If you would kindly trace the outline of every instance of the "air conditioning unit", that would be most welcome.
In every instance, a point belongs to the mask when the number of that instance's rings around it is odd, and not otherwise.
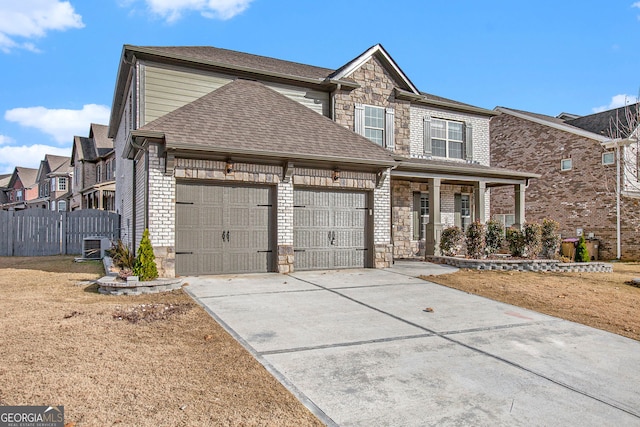
[[[94,236],[92,237],[87,237],[83,239],[83,247],[82,254],[84,259],[102,259],[105,255],[105,251],[111,248],[111,242],[109,238],[105,237]]]

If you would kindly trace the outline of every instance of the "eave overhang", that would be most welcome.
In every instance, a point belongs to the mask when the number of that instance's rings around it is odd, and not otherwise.
[[[430,99],[428,96],[420,94],[416,94],[398,88],[394,88],[396,99],[406,100],[411,102],[417,104],[443,109],[491,117],[499,115],[499,112],[478,107],[439,100]]]

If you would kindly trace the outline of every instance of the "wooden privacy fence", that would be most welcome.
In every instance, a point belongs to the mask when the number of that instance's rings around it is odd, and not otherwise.
[[[38,256],[68,254],[82,254],[84,237],[100,236],[115,240],[120,237],[120,215],[100,210],[82,210],[70,212],[56,212],[43,209],[28,209],[20,211],[0,211],[0,256]]]

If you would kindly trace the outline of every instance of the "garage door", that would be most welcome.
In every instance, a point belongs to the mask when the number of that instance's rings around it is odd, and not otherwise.
[[[196,275],[230,273],[265,272],[272,270],[273,266],[272,227],[272,192],[271,187],[226,186],[206,185],[194,183],[178,183],[176,187],[176,275]]]
[[[294,269],[301,270],[343,268],[358,268],[367,266],[368,253],[367,234],[367,220],[369,213],[367,202],[368,198],[366,192],[337,191],[328,191],[312,189],[300,189],[294,191],[294,250],[295,258]]]

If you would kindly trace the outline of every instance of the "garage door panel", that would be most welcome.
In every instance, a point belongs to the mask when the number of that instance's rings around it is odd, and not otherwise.
[[[296,270],[331,268],[340,268],[363,267],[367,264],[366,239],[367,213],[367,193],[363,191],[331,191],[315,189],[302,189],[294,191],[294,238],[295,266]]]
[[[213,185],[195,182],[191,183],[177,183],[176,192],[176,274],[211,274],[271,271],[273,265],[271,249],[272,242],[271,229],[273,210],[271,204],[271,187],[256,187]]]

